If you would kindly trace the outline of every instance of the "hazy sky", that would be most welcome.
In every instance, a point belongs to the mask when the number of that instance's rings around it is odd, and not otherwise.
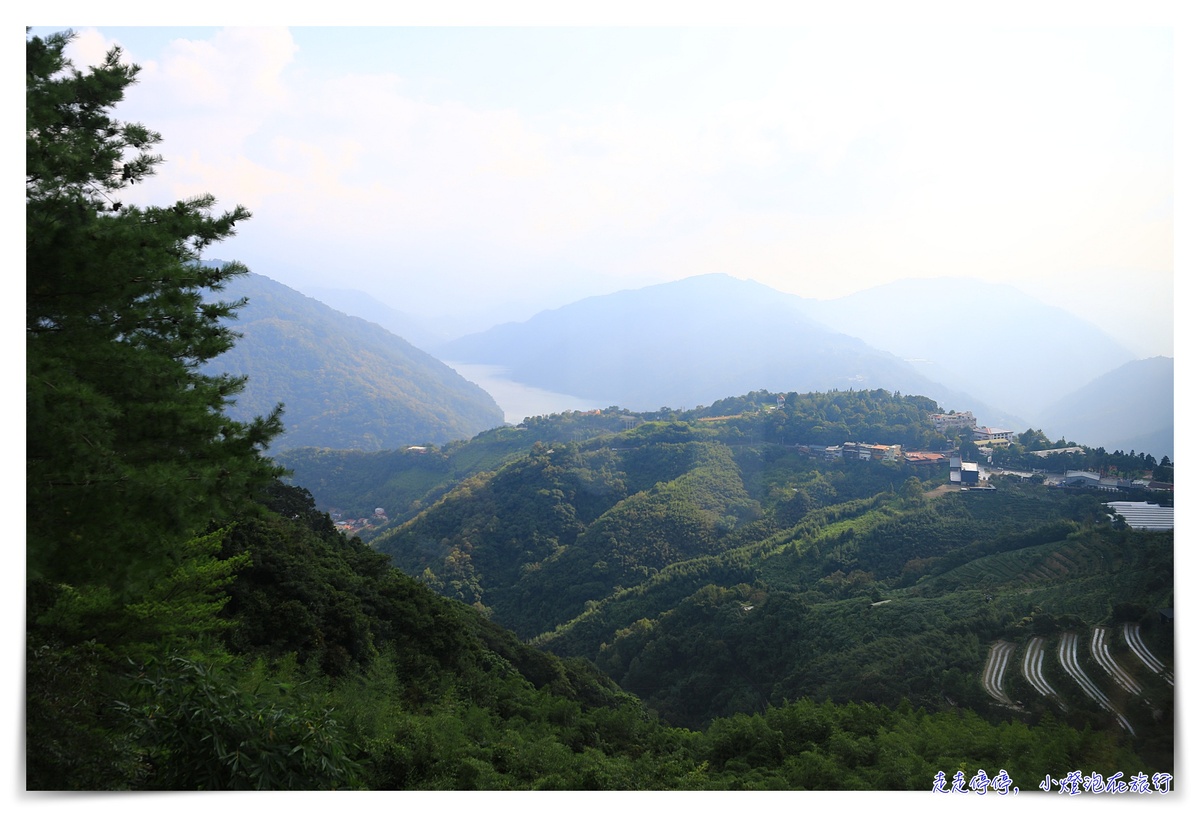
[[[716,271],[806,296],[828,299],[905,277],[965,276],[1010,283],[1094,321],[1141,355],[1173,355],[1173,36],[1171,28],[909,26],[902,27],[640,28],[92,28],[78,25],[73,55],[80,66],[96,61],[115,42],[144,70],[117,115],[162,132],[165,162],[155,179],[124,199],[152,203],[210,191],[222,206],[246,205],[255,216],[213,253],[299,289],[336,286],[363,290],[400,310],[430,314],[492,310],[498,319],[519,319],[581,297]]]

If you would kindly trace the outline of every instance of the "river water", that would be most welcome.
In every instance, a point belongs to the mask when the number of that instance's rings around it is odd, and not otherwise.
[[[529,417],[575,410],[584,411],[609,406],[613,402],[558,393],[538,388],[514,381],[507,377],[507,368],[498,365],[461,363],[445,361],[446,365],[452,368],[467,380],[476,384],[489,393],[504,412],[506,422],[515,425]]]

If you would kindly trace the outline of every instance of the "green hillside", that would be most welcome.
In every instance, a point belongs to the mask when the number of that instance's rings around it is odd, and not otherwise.
[[[491,471],[527,453],[534,444],[585,440],[619,431],[637,420],[621,410],[609,410],[529,418],[519,426],[497,426],[467,439],[453,441],[442,445],[419,445],[372,452],[327,448],[300,447],[275,453],[274,459],[290,472],[289,481],[309,489],[321,508],[336,509],[346,516],[369,517],[375,508],[384,508],[392,525],[407,520],[467,477],[480,472]],[[366,529],[360,535],[367,542],[379,531]]]
[[[282,402],[285,432],[272,444],[276,450],[308,446],[375,451],[468,438],[481,431],[503,424],[503,413],[488,394],[433,357],[374,324],[338,312],[264,276],[251,274],[231,281],[220,295],[228,300],[247,299],[231,326],[241,336],[235,346],[205,365],[205,371],[249,378],[245,388],[228,412],[237,420],[263,414]]]
[[[920,473],[902,462],[825,461],[771,441],[764,428],[812,425],[806,414],[829,398],[792,395],[783,403],[723,416],[718,406],[580,442],[540,445],[492,472],[477,473],[371,543],[405,571],[558,655],[587,658],[671,723],[691,728],[803,699],[919,706],[931,712],[969,709],[987,717],[1004,717],[979,681],[991,641],[1023,638],[1049,620],[1065,626],[1107,623],[1117,609],[1140,609],[1154,638],[1170,643],[1152,611],[1173,605],[1173,536],[1114,529],[1097,494],[998,480],[993,492],[934,491],[946,473]],[[869,421],[908,439],[922,439],[918,414],[907,415],[910,398],[869,392],[838,395],[842,416],[866,419],[873,403],[883,415]],[[1078,728],[1114,729],[1113,720],[1082,700],[1065,718]],[[1032,701],[1022,716],[1034,720],[1048,709]],[[1156,747],[1170,726],[1157,722],[1150,729]]]

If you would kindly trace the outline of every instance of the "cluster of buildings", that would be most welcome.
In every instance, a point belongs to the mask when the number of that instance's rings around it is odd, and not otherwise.
[[[846,460],[877,461],[888,463],[895,463],[902,460],[909,465],[934,469],[943,467],[949,463],[951,459],[947,454],[939,452],[911,451],[904,451],[900,444],[887,445],[857,442],[846,442],[840,445],[827,446],[800,444],[795,447],[799,453],[818,458],[824,461],[831,462]]]
[[[1013,432],[1009,430],[978,426],[972,411],[952,412],[948,414],[930,414],[929,418],[936,430],[943,434],[954,429],[969,429],[972,433],[973,441],[1004,444],[1012,442]]]
[[[1070,488],[1088,488],[1101,491],[1116,492],[1136,488],[1169,491],[1173,490],[1173,484],[1160,482],[1148,479],[1132,479],[1113,477],[1104,477],[1097,473],[1088,471],[1068,471],[1059,478],[1047,478],[1047,484]]]
[[[830,462],[846,460],[873,460],[889,463],[904,462],[915,467],[924,467],[931,471],[949,466],[949,483],[965,490],[990,490],[987,473],[982,471],[979,463],[963,461],[960,456],[951,452],[905,451],[901,446],[855,442],[846,442],[840,445],[796,445],[797,452]],[[1116,492],[1134,489],[1169,491],[1174,487],[1170,484],[1144,479],[1109,478],[1089,471],[1070,471],[1058,477],[1038,472],[1047,485],[1066,488],[1087,488],[1103,491]],[[957,429],[970,429],[975,442],[982,444],[978,450],[990,460],[991,446],[1012,443],[1013,431],[978,426],[972,411],[929,415],[930,421],[936,430],[949,436]],[[1030,452],[1043,457],[1056,453],[1084,452],[1080,446]],[[1034,478],[1035,474],[1016,471],[1002,471],[1026,479]]]
[[[912,466],[936,469],[949,465],[951,469],[951,482],[973,485],[979,481],[977,464],[971,463],[962,463],[960,458],[943,452],[904,451],[900,444],[890,445],[855,442],[846,442],[840,445],[825,446],[797,445],[798,451],[830,462],[849,459],[870,460],[892,463],[902,460]],[[944,434],[959,429],[970,429],[975,441],[1002,445],[1012,442],[1013,431],[978,426],[972,411],[943,414],[930,414],[929,418],[935,429]]]
[[[989,490],[987,474],[981,471],[978,463],[965,462],[956,454],[946,452],[904,451],[900,445],[888,445],[857,442],[846,442],[840,445],[825,446],[797,445],[798,452],[831,462],[850,459],[859,460],[872,460],[893,463],[903,460],[907,464],[931,471],[949,466],[949,484],[965,489]],[[980,452],[989,456],[992,446],[1010,444],[1013,438],[1013,432],[1005,429],[978,426],[974,413],[967,411],[928,415],[930,422],[938,432],[950,436],[957,430],[970,430],[974,441],[981,444]],[[1116,491],[1134,487],[1150,487],[1127,480],[1110,480],[1085,472],[1070,472],[1060,484],[1064,487],[1094,487],[1099,489]]]
[[[797,450],[801,453],[817,457],[826,461],[835,461],[847,459],[860,460],[875,460],[885,462],[897,462],[902,455],[902,448],[899,444],[893,445],[872,444],[856,442],[847,442],[840,445],[826,446],[798,445]]]
[[[341,512],[336,509],[330,511],[330,516],[338,530],[349,535],[360,533],[365,530],[378,528],[388,523],[389,519],[383,508],[375,508],[372,517],[354,518],[344,518]]]

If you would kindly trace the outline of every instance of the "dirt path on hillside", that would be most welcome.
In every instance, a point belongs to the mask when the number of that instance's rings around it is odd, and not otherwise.
[[[941,485],[934,489],[924,492],[924,497],[929,498],[933,498],[951,492],[958,490],[953,484],[947,483]]]

